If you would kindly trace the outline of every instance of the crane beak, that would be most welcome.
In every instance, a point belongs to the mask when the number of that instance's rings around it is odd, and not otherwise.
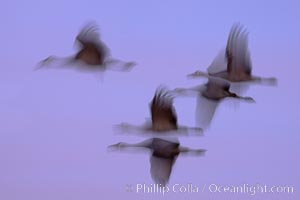
[[[187,74],[187,78],[196,78],[197,76],[197,72],[193,72],[195,73]]]
[[[199,71],[194,71],[196,72],[187,75],[188,78],[192,78],[203,77],[208,77],[208,76],[205,72]]]
[[[256,103],[256,101],[251,97],[244,97],[243,99],[250,103]]]

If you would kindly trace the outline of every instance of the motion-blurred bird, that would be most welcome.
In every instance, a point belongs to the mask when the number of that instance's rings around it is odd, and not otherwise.
[[[232,26],[228,39],[226,49],[225,51],[221,53],[224,62],[212,63],[213,67],[208,67],[208,73],[200,71],[197,71],[193,73],[188,75],[188,77],[218,77],[227,80],[231,82],[254,82],[262,84],[275,85],[278,83],[275,77],[269,78],[264,78],[252,75],[252,66],[249,49],[248,48],[248,33],[240,24],[236,24]]]
[[[230,91],[230,83],[227,81],[220,78],[210,77],[209,77],[207,83],[202,85],[190,88],[176,88],[173,92],[177,93],[175,94],[181,95],[188,94],[188,92],[200,93],[202,96],[208,99],[218,101],[228,97],[254,102],[254,101],[252,97],[245,97],[237,95],[237,94]]]
[[[159,87],[156,91],[154,96],[150,104],[151,117],[151,121],[145,123],[147,124],[143,126],[139,126],[131,125],[126,123],[122,123],[119,127],[124,131],[132,131],[152,133],[167,133],[165,132],[174,133],[186,133],[189,131],[194,131],[198,133],[202,132],[202,128],[191,128],[183,126],[179,126],[177,122],[177,117],[175,109],[173,105],[174,94],[170,91],[163,87]]]
[[[115,70],[126,71],[130,70],[135,64],[134,62],[125,62],[111,57],[109,49],[107,47],[100,39],[98,28],[95,24],[91,23],[85,25],[76,37],[76,41],[78,45],[78,50],[76,54],[68,57],[63,57],[51,56],[41,61],[37,69],[38,69],[51,65],[53,67],[54,62],[58,62],[59,66],[57,67],[72,65],[73,69],[75,64],[81,70],[95,71],[96,70],[103,71],[107,69]]]
[[[230,91],[230,83],[227,81],[220,78],[209,77],[207,83],[202,85],[190,88],[177,88],[173,91],[178,94],[177,95],[181,96],[193,94],[197,94],[196,117],[196,124],[204,129],[208,128],[212,120],[217,107],[222,100],[226,98],[233,98],[241,100],[244,100],[248,102],[256,102],[250,97],[246,97],[240,96]]]
[[[186,147],[182,147],[178,141],[174,141],[158,138],[152,138],[139,143],[133,144],[124,143],[122,142],[109,146],[109,149],[114,150],[120,150],[126,148],[146,148],[151,150],[151,154],[150,161],[151,167],[150,172],[153,179],[155,183],[160,184],[160,186],[164,186],[168,183],[172,170],[172,168],[177,158],[180,153],[187,153],[197,155],[204,155],[207,150],[201,149],[191,149]]]

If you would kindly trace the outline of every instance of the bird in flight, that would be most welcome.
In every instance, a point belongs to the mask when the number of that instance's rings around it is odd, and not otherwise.
[[[265,78],[257,76],[252,75],[252,65],[251,61],[250,52],[248,48],[248,33],[246,29],[242,25],[238,24],[234,24],[232,27],[228,37],[226,49],[220,53],[208,69],[207,73],[202,71],[197,71],[187,76],[192,78],[201,77],[216,77],[224,79],[231,82],[253,82],[261,84],[273,85],[277,85],[277,79],[273,77],[269,78]]]
[[[41,69],[47,67],[69,67],[76,68],[80,70],[87,71],[103,71],[107,70],[128,71],[137,63],[133,62],[127,62],[117,59],[113,58],[110,54],[110,50],[109,49],[100,38],[98,26],[93,23],[88,23],[83,27],[79,33],[76,38],[76,42],[78,46],[78,49],[75,55],[73,55],[66,57],[51,56],[41,61],[36,69]]]
[[[172,170],[174,164],[179,154],[186,154],[202,156],[205,154],[206,150],[204,149],[192,149],[185,147],[181,146],[178,140],[176,139],[172,141],[171,139],[151,138],[135,144],[130,144],[122,142],[109,146],[108,149],[112,151],[121,150],[132,148],[147,149],[151,151],[150,160],[150,164],[151,166],[150,171],[153,181],[163,187],[168,183]]]
[[[202,129],[206,129],[209,127],[215,113],[216,109],[222,100],[226,98],[232,98],[249,102],[255,102],[252,97],[248,97],[240,96],[235,93],[230,91],[231,86],[229,82],[220,78],[214,77],[209,77],[207,83],[195,87],[187,88],[177,88],[172,91],[178,95],[178,96],[182,96],[197,95],[196,113],[196,122],[197,126],[204,128]]]
[[[151,120],[146,122],[145,125],[141,126],[131,125],[126,123],[122,123],[116,127],[120,128],[125,132],[137,132],[140,134],[140,132],[158,134],[156,133],[184,134],[188,134],[189,131],[192,131],[198,134],[202,133],[202,128],[197,128],[182,126],[178,125],[177,115],[175,109],[173,105],[174,94],[170,91],[164,87],[158,87],[150,104]]]

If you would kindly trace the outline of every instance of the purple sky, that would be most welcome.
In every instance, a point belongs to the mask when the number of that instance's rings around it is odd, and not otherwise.
[[[111,199],[150,199],[163,196],[159,195],[129,193],[124,190],[126,184],[153,183],[149,171],[149,156],[145,154],[129,154],[107,153],[106,146],[120,141],[139,142],[145,137],[115,135],[111,126],[123,122],[141,124],[149,115],[148,105],[157,86],[162,83],[172,88],[176,87],[191,86],[204,81],[198,80],[187,80],[185,75],[198,69],[205,70],[220,50],[225,47],[228,33],[233,23],[240,22],[249,30],[249,43],[253,66],[253,73],[262,76],[276,76],[279,81],[278,87],[253,86],[247,92],[247,96],[251,96],[256,100],[256,104],[239,103],[239,107],[227,100],[218,108],[210,129],[201,138],[193,137],[180,138],[182,145],[197,148],[204,148],[208,150],[206,157],[179,157],[175,165],[170,180],[170,185],[177,183],[182,184],[192,183],[200,186],[213,183],[227,185],[250,184],[287,185],[294,186],[294,194],[259,194],[253,197],[245,194],[215,194],[207,192],[192,194],[168,194],[162,199],[198,199],[202,198],[225,199],[299,199],[299,161],[299,108],[300,96],[298,92],[299,56],[300,49],[299,2],[295,1],[202,1],[155,0],[149,1],[132,0],[86,1],[45,1],[31,0],[25,1],[5,0],[1,3],[0,14],[0,52],[1,57],[0,74],[0,199],[10,200]],[[102,81],[93,75],[70,70],[43,70],[35,72],[32,70],[39,61],[51,54],[60,55],[71,55],[74,51],[74,40],[81,26],[90,19],[100,25],[102,39],[109,47],[114,57],[130,61],[135,60],[138,64],[131,73],[107,72]],[[196,98],[182,98],[175,101],[179,124],[194,126]]]

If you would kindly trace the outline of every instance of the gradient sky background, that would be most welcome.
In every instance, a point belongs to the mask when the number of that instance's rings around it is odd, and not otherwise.
[[[55,0],[49,1],[27,0],[29,1],[2,0],[0,11],[0,53],[1,57],[0,74],[0,199],[10,200],[21,199],[31,200],[90,199],[150,199],[154,198],[171,199],[225,199],[298,199],[300,186],[299,161],[299,100],[299,54],[300,50],[299,1],[196,1],[162,0],[143,1],[139,0],[107,1],[96,0],[78,1]],[[249,40],[253,66],[253,73],[262,76],[276,76],[279,81],[278,87],[252,86],[246,94],[253,97],[257,104],[240,103],[238,107],[230,101],[225,101],[218,109],[210,129],[206,132],[205,137],[189,137],[181,138],[182,145],[197,148],[204,148],[208,150],[206,157],[178,157],[170,179],[170,185],[176,183],[183,184],[192,183],[200,187],[213,183],[227,185],[251,184],[290,185],[294,187],[294,194],[259,194],[253,197],[248,194],[214,194],[207,191],[193,194],[168,194],[163,197],[158,194],[139,194],[125,192],[125,184],[153,183],[150,174],[149,156],[143,153],[131,154],[107,153],[106,146],[120,141],[139,142],[145,137],[115,135],[111,126],[123,122],[141,124],[149,115],[148,105],[157,86],[162,83],[170,87],[193,86],[204,81],[198,80],[187,80],[185,75],[198,69],[206,69],[221,48],[225,47],[229,30],[234,22],[240,22],[250,31]],[[101,28],[102,39],[109,47],[114,57],[139,63],[131,73],[107,72],[102,80],[92,74],[86,74],[70,70],[50,70],[32,71],[36,64],[42,59],[52,54],[59,55],[71,55],[74,51],[74,40],[81,26],[91,20],[97,22]],[[196,100],[192,98],[184,98],[174,101],[180,124],[194,126]]]

